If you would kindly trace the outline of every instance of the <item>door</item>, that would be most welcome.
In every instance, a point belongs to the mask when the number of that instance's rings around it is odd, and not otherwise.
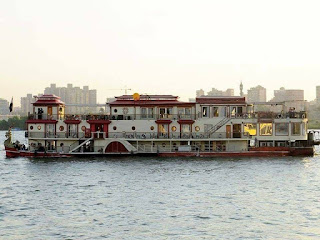
[[[231,138],[231,125],[226,125],[226,138]]]
[[[52,119],[52,106],[48,106],[48,119]]]
[[[241,124],[233,124],[233,138],[241,138]]]

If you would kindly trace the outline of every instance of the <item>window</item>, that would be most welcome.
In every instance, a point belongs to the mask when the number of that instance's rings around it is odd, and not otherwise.
[[[153,117],[153,108],[141,108],[141,119],[152,119]]]
[[[191,108],[178,108],[178,112],[179,118],[184,118],[182,119],[189,118],[190,118],[191,114]]]
[[[231,116],[234,117],[236,116],[236,107],[232,107],[231,110]]]
[[[219,117],[219,107],[213,107],[213,117]]]
[[[307,130],[306,126],[306,122],[302,122],[302,135],[306,135],[306,128]]]
[[[202,117],[209,117],[209,107],[202,107]]]
[[[257,124],[255,123],[245,123],[243,127],[244,135],[249,136],[256,136],[257,134]]]
[[[260,141],[260,147],[273,147],[273,142],[265,141]]]
[[[78,125],[76,124],[68,124],[68,136],[71,137],[77,137],[77,131]]]
[[[289,134],[289,127],[288,123],[276,123],[275,126],[275,135],[278,136],[288,136]]]
[[[286,147],[286,142],[284,141],[276,141],[275,143],[276,147]]]
[[[190,133],[191,131],[191,125],[189,124],[181,124],[181,132],[184,133]]]
[[[135,126],[132,126],[132,130],[135,130]]]
[[[172,108],[160,108],[159,110],[160,118],[171,118],[172,112],[173,112]]]
[[[168,131],[168,124],[159,124],[159,132],[162,133],[167,133]]]
[[[301,133],[301,124],[300,122],[296,123],[295,121],[295,123],[291,123],[291,127],[292,135],[300,135]]]
[[[263,136],[272,136],[272,123],[260,123],[260,135]]]

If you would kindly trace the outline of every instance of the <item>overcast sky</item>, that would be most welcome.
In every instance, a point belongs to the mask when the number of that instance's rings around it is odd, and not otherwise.
[[[157,0],[97,1],[65,0],[61,1],[31,0],[26,1],[0,0],[0,97],[10,100],[12,95],[20,103],[20,97],[29,93],[38,94],[53,82],[60,87],[70,83],[81,87],[85,85],[98,90],[98,102],[104,102],[107,97],[123,94],[125,91],[115,90],[126,86],[133,89],[130,93],[167,94],[179,95],[184,100],[194,96],[196,90],[201,88],[208,92],[212,87],[220,89],[235,88],[235,94],[239,94],[239,82],[243,81],[245,92],[249,88],[259,84],[267,88],[268,100],[273,96],[273,90],[283,86],[289,89],[305,89],[305,99],[310,100],[315,99],[315,86],[320,84],[320,33],[319,29],[320,17],[320,1],[269,0],[265,1],[197,0],[191,1]]]

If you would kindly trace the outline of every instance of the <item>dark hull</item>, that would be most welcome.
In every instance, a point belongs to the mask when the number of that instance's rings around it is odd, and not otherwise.
[[[17,150],[13,148],[6,148],[6,156],[10,158],[13,157],[27,157],[52,158],[56,157],[60,158],[71,157],[102,156],[126,156],[130,155],[147,156],[173,157],[272,157],[295,156],[314,156],[314,147],[295,148],[275,147],[262,147],[260,148],[253,148],[248,151],[236,152],[172,152],[150,153],[141,153],[137,154],[133,153],[98,153],[81,153],[67,154],[47,152],[36,152]]]

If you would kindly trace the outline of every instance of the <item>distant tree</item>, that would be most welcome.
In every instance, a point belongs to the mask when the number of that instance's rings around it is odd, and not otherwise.
[[[0,123],[0,130],[7,130],[9,127],[9,123],[7,121],[3,120],[1,120]]]
[[[25,123],[27,119],[27,117],[22,117],[20,118],[16,116],[13,117],[8,119],[8,121],[3,120],[1,121],[0,122],[0,130],[6,130],[10,127],[16,128],[20,128],[20,129],[24,130],[26,129],[26,125]]]

